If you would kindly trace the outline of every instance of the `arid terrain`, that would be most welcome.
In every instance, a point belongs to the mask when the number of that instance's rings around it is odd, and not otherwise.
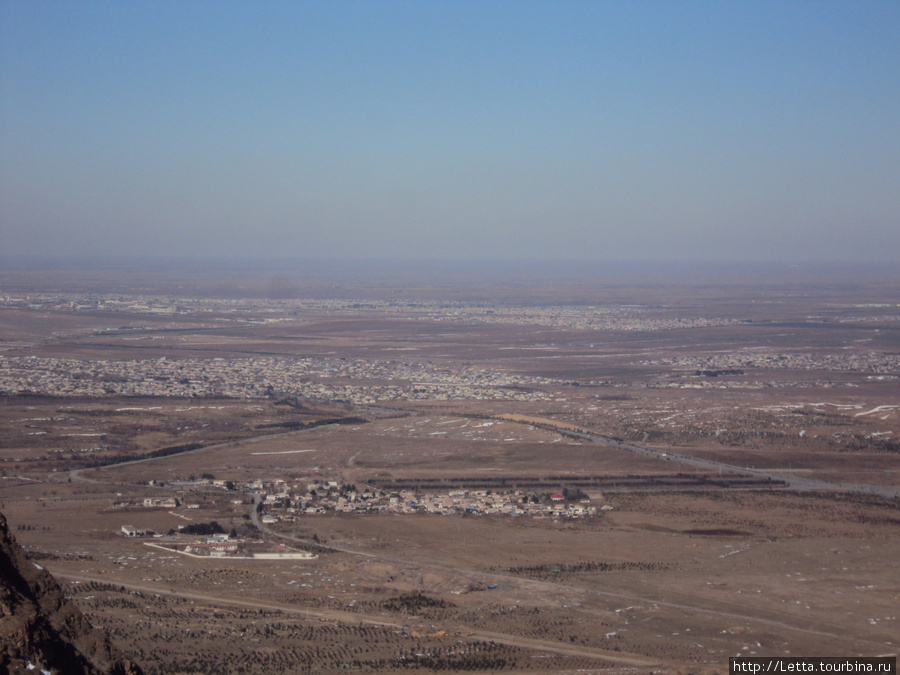
[[[55,576],[72,602],[146,673],[459,672],[559,673],[628,672],[725,673],[731,655],[870,656],[898,653],[900,621],[900,271],[892,268],[592,269],[406,269],[159,269],[137,265],[126,269],[6,267],[0,277],[0,510],[31,559]]]

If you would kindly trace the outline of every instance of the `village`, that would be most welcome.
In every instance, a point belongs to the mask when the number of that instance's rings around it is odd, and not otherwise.
[[[278,482],[270,485],[273,491],[263,493],[260,508],[263,523],[293,522],[304,515],[336,513],[388,513],[403,514],[426,513],[443,515],[482,516],[496,515],[565,518],[580,518],[597,515],[597,508],[591,505],[591,498],[583,492],[545,493],[527,493],[521,490],[460,489],[454,491],[429,493],[406,489],[394,492],[381,490],[361,489],[335,481],[317,482],[307,484],[307,491],[288,490],[284,483]]]
[[[323,480],[291,485],[280,479],[237,482],[204,478],[191,481],[180,481],[168,484],[151,481],[152,486],[174,490],[178,495],[114,502],[113,510],[164,509],[179,514],[175,509],[198,510],[200,505],[194,491],[218,488],[233,496],[231,505],[252,509],[264,529],[281,524],[299,523],[306,517],[341,514],[427,514],[464,517],[500,516],[563,519],[587,518],[612,509],[609,505],[596,506],[597,496],[593,499],[582,491],[564,489],[560,492],[537,493],[520,490],[461,489],[444,492],[426,492],[407,489],[388,491]],[[200,535],[202,540],[170,545],[187,554],[220,556],[235,555],[245,547],[234,541],[236,534],[228,535],[216,523],[209,531],[195,525],[185,525],[169,532],[167,536]],[[165,534],[124,524],[120,532],[127,537],[161,537]],[[259,550],[249,557],[262,557]]]

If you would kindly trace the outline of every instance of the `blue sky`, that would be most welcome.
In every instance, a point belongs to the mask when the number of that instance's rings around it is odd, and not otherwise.
[[[278,2],[59,2],[0,0],[0,245],[4,254],[192,256],[698,260],[898,260],[900,235],[900,2],[886,2]]]

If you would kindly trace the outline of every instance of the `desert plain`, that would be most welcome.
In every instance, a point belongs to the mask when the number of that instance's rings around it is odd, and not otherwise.
[[[896,268],[753,266],[742,268],[391,268],[156,268],[148,264],[124,268],[7,266],[0,278],[0,509],[33,561],[53,573],[80,609],[148,673],[506,672],[515,673],[725,673],[731,656],[896,656],[900,639],[900,276]]]

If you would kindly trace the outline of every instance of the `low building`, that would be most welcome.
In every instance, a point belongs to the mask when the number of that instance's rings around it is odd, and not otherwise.
[[[185,549],[186,553],[198,555],[207,555],[215,557],[220,557],[228,555],[232,555],[236,553],[238,549],[238,543],[217,542],[219,543],[197,543],[189,544]]]

